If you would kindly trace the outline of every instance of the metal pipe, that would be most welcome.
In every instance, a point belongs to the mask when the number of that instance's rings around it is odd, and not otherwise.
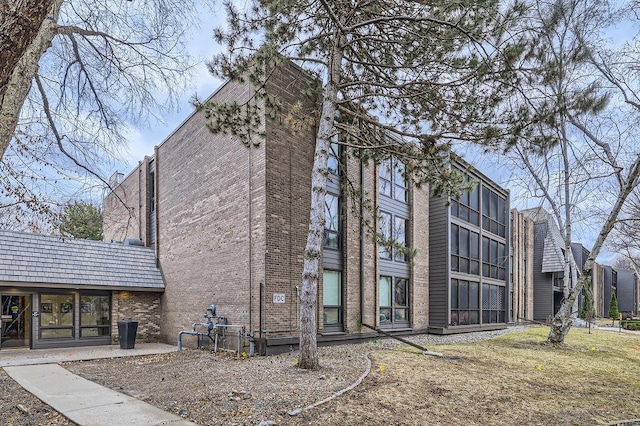
[[[183,330],[178,333],[178,345],[177,349],[178,351],[182,350],[182,344],[181,340],[183,334],[196,335],[200,336],[201,335],[205,335],[207,334],[202,332],[196,331]]]

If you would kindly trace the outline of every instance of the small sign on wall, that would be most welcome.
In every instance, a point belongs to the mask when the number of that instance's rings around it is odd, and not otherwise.
[[[273,303],[276,304],[284,304],[285,302],[285,294],[283,293],[274,293],[273,296]]]

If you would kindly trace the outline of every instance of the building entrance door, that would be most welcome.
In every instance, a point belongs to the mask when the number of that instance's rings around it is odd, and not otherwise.
[[[0,295],[1,309],[1,339],[0,348],[4,349],[8,348],[29,347],[31,335],[31,296],[27,294],[17,295]]]

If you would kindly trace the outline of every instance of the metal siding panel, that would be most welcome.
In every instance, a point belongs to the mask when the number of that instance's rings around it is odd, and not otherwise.
[[[448,322],[449,301],[448,299],[449,277],[449,233],[448,208],[444,204],[445,200],[442,198],[432,198],[430,201],[429,213],[429,237],[430,255],[429,262],[430,266],[429,271],[429,324],[432,326],[447,326]]]

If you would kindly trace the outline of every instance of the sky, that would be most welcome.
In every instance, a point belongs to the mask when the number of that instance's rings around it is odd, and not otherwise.
[[[124,163],[117,166],[117,171],[126,175],[147,155],[152,155],[154,151],[154,146],[160,145],[185,119],[193,113],[194,109],[189,100],[195,95],[202,99],[207,97],[222,84],[220,80],[211,75],[206,68],[206,61],[212,57],[220,48],[212,38],[213,28],[221,23],[214,10],[201,13],[200,28],[193,31],[190,38],[187,42],[189,52],[198,62],[193,75],[187,88],[177,102],[178,110],[164,115],[161,122],[145,128],[130,128],[130,141],[124,157]],[[474,165],[477,169],[500,185],[511,190],[512,194],[512,206],[520,209],[539,206],[541,201],[517,197],[517,189],[513,188],[512,181],[513,174],[507,163],[501,164],[499,157],[486,155],[479,149],[467,149],[462,154],[468,162]],[[577,226],[575,232],[575,240],[583,242],[589,248],[597,236],[595,229]],[[609,263],[613,261],[614,254],[605,250],[598,259],[601,263]],[[619,35],[620,27],[614,33],[614,38]]]
[[[188,83],[187,87],[177,101],[176,108],[171,112],[163,115],[160,122],[153,122],[147,127],[129,127],[129,142],[124,155],[124,163],[116,166],[116,171],[127,175],[144,157],[153,155],[155,146],[159,145],[193,113],[194,109],[190,102],[195,94],[201,99],[207,98],[223,83],[207,70],[206,63],[219,49],[213,38],[213,29],[221,23],[214,11],[203,11],[200,15],[199,28],[194,29],[187,40],[187,50],[196,62],[195,70]]]

